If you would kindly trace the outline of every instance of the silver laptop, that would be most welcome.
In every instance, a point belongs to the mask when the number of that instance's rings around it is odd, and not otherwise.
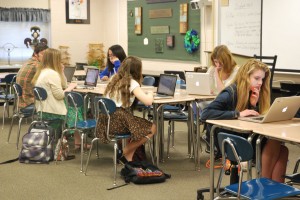
[[[71,82],[75,72],[76,68],[77,67],[64,67],[64,73],[67,80],[67,82]]]
[[[88,68],[87,71],[85,80],[84,85],[79,84],[75,87],[78,88],[92,88],[97,86],[97,81],[99,77],[99,69],[93,68]]]
[[[213,95],[211,94],[210,79],[210,74],[206,73],[192,72],[186,72],[185,77],[186,75],[186,90],[187,94],[204,95]]]
[[[164,74],[160,74],[159,84],[157,89],[157,93],[154,95],[154,99],[160,99],[173,98],[174,96],[176,85],[177,77],[176,75]]]
[[[272,122],[289,120],[293,118],[297,112],[300,106],[300,96],[292,96],[290,97],[280,97],[275,99],[268,112],[263,116],[239,117],[240,120],[255,122],[258,123],[265,123]]]

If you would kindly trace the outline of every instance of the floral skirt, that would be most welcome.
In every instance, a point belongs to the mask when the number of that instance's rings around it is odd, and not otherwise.
[[[113,138],[114,134],[131,133],[131,140],[133,141],[137,141],[141,139],[147,135],[151,133],[152,122],[149,121],[143,118],[138,117],[133,115],[132,113],[128,111],[123,108],[117,108],[115,112],[111,114],[110,123],[109,135]],[[99,117],[97,125],[96,132],[102,143],[109,143],[109,140],[106,139],[107,119],[106,115],[102,114]]]

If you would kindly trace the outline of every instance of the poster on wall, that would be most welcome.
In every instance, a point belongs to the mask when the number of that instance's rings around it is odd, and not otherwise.
[[[66,0],[66,23],[71,24],[90,24],[90,0]]]

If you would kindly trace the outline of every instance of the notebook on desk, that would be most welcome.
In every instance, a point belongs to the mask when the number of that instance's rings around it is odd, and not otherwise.
[[[67,80],[67,82],[71,82],[75,72],[76,68],[77,67],[70,67],[66,66],[68,67],[64,67],[64,73]]]
[[[176,84],[177,77],[176,75],[164,74],[160,74],[159,84],[157,89],[157,93],[154,95],[154,99],[160,99],[173,98],[174,96]]]
[[[79,84],[75,87],[78,88],[89,88],[93,87],[92,88],[97,86],[97,82],[99,75],[99,69],[92,68],[88,68],[87,71],[84,83],[84,85]]]
[[[268,112],[263,116],[239,117],[240,120],[255,122],[258,123],[265,123],[272,122],[289,120],[293,118],[297,112],[300,106],[300,96],[293,96],[289,97],[280,97],[275,99],[270,108]]]
[[[188,72],[186,72],[186,90],[187,94],[204,95],[213,95],[211,94],[210,79],[210,74],[206,73]]]

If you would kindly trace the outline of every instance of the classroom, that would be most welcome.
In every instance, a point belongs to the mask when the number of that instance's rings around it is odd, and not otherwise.
[[[300,65],[298,61],[300,40],[299,2],[295,0],[288,0],[284,2],[277,0],[126,0],[0,0],[0,72],[1,88],[5,88],[6,75],[16,74],[33,54],[33,45],[47,42],[48,50],[41,48],[41,52],[48,52],[46,56],[55,56],[55,52],[60,52],[65,77],[67,69],[74,69],[67,86],[62,84],[62,98],[59,104],[53,103],[55,114],[66,113],[64,95],[73,90],[91,101],[87,105],[89,112],[81,111],[84,121],[86,116],[94,121],[93,129],[82,135],[70,136],[70,152],[75,158],[63,161],[53,161],[48,164],[25,164],[17,162],[1,164],[1,162],[18,157],[22,146],[22,138],[29,129],[32,119],[13,110],[15,95],[11,100],[0,94],[1,103],[0,110],[3,122],[0,138],[0,174],[1,180],[0,199],[94,199],[98,198],[109,199],[213,199],[220,194],[213,191],[217,184],[222,165],[221,147],[215,147],[217,140],[215,131],[222,130],[229,133],[236,132],[251,135],[253,150],[254,157],[252,161],[253,167],[245,166],[243,181],[254,179],[266,174],[264,166],[267,157],[278,151],[266,153],[271,140],[274,149],[279,146],[283,151],[287,150],[284,167],[287,174],[300,173],[294,168],[299,158],[299,132],[300,120],[293,118],[299,109]],[[111,83],[102,77],[106,75],[110,81],[119,74],[125,73],[126,61],[130,67],[130,61],[142,69],[143,84],[140,88],[138,80],[131,79],[129,85],[138,84],[141,93],[130,92],[137,98],[143,95],[130,115],[118,115],[121,116],[143,118],[148,120],[136,121],[140,130],[147,130],[149,134],[143,133],[143,138],[133,136],[139,142],[143,141],[148,163],[152,162],[164,172],[172,176],[163,183],[138,185],[133,183],[126,184],[120,174],[123,165],[118,164],[115,172],[113,160],[118,158],[119,150],[113,151],[117,143],[102,144],[101,133],[106,134],[106,129],[97,129],[100,123],[94,115],[97,111],[92,103],[108,89]],[[249,97],[246,108],[239,110],[232,108],[230,118],[217,117],[218,111],[212,113],[214,100],[226,93],[226,87],[235,79],[234,95],[236,91],[239,104],[239,91],[241,91],[234,76],[242,73],[241,66],[247,66],[255,56],[254,62],[263,73],[260,84],[267,85],[268,90],[262,86],[252,87],[243,94]],[[294,114],[291,118],[267,123],[256,123],[239,120],[238,117],[244,117],[245,110],[252,109],[257,113],[265,109],[265,104],[260,104],[266,95],[270,101],[271,108],[285,99],[293,99]],[[226,53],[233,64],[229,72],[222,77],[222,57],[217,52],[219,48]],[[96,157],[96,146],[83,146],[83,135],[87,136],[89,145],[94,141],[94,132],[100,135],[99,147],[100,159]],[[151,94],[172,89],[172,99],[158,99]],[[40,76],[47,77],[34,79],[37,86],[45,87],[45,80],[51,76],[42,70]],[[119,154],[127,161],[131,151],[130,144]],[[106,70],[110,70],[108,63],[116,62],[114,58],[118,61],[118,67],[105,75],[101,75]],[[224,175],[222,185],[224,187],[232,183],[232,176]],[[300,194],[300,188],[295,184],[290,184],[289,188],[282,190],[295,189],[295,195]],[[117,105],[117,109],[122,106],[123,100],[111,98]],[[42,107],[35,101],[35,109],[50,109],[47,105]],[[210,87],[209,95],[200,92],[205,86]],[[154,77],[151,85],[145,86],[147,77]],[[202,75],[210,80],[202,83],[196,77],[202,77]],[[269,71],[258,63],[258,59],[267,64]],[[116,53],[114,49],[120,47],[123,53]],[[213,90],[211,84],[212,76],[215,83]],[[18,133],[18,121],[21,117],[20,128]],[[87,165],[88,152],[92,152]],[[210,151],[210,146],[214,146],[216,151]],[[205,120],[210,127],[209,132],[205,124]],[[254,98],[256,106],[250,103]],[[261,57],[271,58],[270,62]],[[279,177],[286,182],[290,179]],[[245,76],[241,81],[247,82]],[[56,83],[57,79],[49,78]],[[112,184],[116,181],[117,187]]]

